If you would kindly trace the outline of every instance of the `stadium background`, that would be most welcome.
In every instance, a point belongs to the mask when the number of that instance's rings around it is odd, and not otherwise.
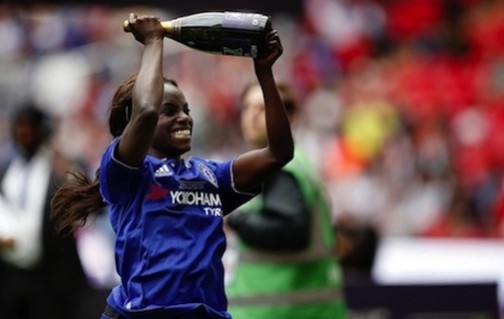
[[[274,27],[280,31],[285,53],[275,66],[276,78],[293,86],[302,108],[302,116],[295,130],[297,143],[307,150],[326,181],[339,243],[337,251],[345,267],[350,298],[359,288],[373,286],[380,277],[384,284],[462,285],[456,292],[435,290],[427,295],[450,294],[454,300],[462,299],[464,291],[475,292],[485,283],[502,301],[500,280],[504,277],[504,250],[502,240],[504,233],[504,133],[504,0],[315,0],[293,1],[222,1],[202,2],[143,1],[141,6],[132,1],[98,2],[1,2],[0,11],[0,157],[12,151],[9,141],[8,116],[20,102],[34,99],[57,119],[54,146],[62,155],[85,162],[93,174],[101,152],[110,139],[107,129],[107,106],[116,85],[138,67],[140,46],[120,29],[129,12],[155,14],[165,20],[200,11],[223,10],[257,11],[273,16]],[[231,156],[245,148],[238,130],[238,97],[242,89],[253,77],[251,61],[243,58],[215,56],[191,50],[167,39],[165,73],[177,80],[187,96],[196,124],[192,153],[219,158]],[[102,256],[108,256],[107,246],[101,244],[111,239],[105,222],[99,220],[82,235],[82,251],[92,278],[100,289],[114,281],[109,259],[92,257],[85,253],[100,247]],[[367,306],[368,315],[374,318],[392,318],[390,311],[375,310],[394,306],[385,303],[396,301],[399,287],[394,287],[387,302]],[[388,254],[398,257],[392,263],[382,258]],[[349,299],[357,306],[365,307],[363,300]],[[372,290],[358,290],[361,296]],[[441,258],[451,251],[451,259]]]

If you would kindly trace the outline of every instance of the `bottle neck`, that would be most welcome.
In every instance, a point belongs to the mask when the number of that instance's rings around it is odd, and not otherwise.
[[[161,24],[164,30],[165,30],[165,34],[168,36],[172,36],[180,33],[180,28],[181,24],[180,19],[174,19],[172,20],[166,21],[162,21]]]

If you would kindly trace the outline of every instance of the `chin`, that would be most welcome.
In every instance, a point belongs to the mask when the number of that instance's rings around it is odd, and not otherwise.
[[[178,150],[180,154],[181,155],[182,155],[190,151],[191,150],[191,146],[189,145],[190,146],[180,147]]]

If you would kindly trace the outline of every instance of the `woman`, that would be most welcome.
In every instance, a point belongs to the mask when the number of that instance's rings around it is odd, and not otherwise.
[[[229,311],[235,319],[346,319],[346,305],[344,300],[341,268],[334,253],[335,237],[332,226],[329,206],[322,179],[305,154],[297,146],[294,158],[265,182],[260,195],[243,205],[227,218],[228,224],[237,237],[239,256],[227,287],[227,293],[229,300]],[[261,149],[267,145],[266,115],[267,107],[259,85],[253,84],[246,88],[242,96],[241,130],[244,138],[254,149]],[[295,123],[299,110],[293,94],[288,86],[279,83],[278,89],[291,124]]]
[[[272,66],[283,50],[276,31],[269,35],[270,53],[267,57],[254,60],[255,73],[262,88],[267,106],[268,145],[262,149],[246,153],[226,162],[217,162],[194,157],[184,160],[181,156],[190,150],[193,123],[185,97],[174,81],[163,79],[163,47],[164,31],[157,17],[139,17],[130,13],[129,21],[134,38],[144,45],[139,74],[123,82],[117,90],[112,102],[109,124],[114,139],[104,153],[97,178],[92,184],[78,174],[72,184],[60,189],[53,200],[53,211],[61,230],[84,221],[86,217],[100,209],[104,201],[110,206],[110,219],[116,235],[116,267],[121,279],[121,284],[114,288],[107,300],[107,306],[102,318],[232,318],[227,311],[227,302],[224,290],[224,276],[221,258],[226,246],[223,228],[223,216],[254,196],[264,180],[284,166],[293,156],[293,143],[288,119],[274,81]]]

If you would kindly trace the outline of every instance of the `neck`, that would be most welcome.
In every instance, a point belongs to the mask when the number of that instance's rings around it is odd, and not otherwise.
[[[179,155],[167,154],[154,149],[150,149],[148,153],[150,155],[157,158],[162,159],[168,159],[179,160],[181,159],[181,155]]]
[[[41,148],[39,147],[35,148],[18,148],[19,153],[22,158],[27,162],[29,162],[35,155],[39,150]]]

